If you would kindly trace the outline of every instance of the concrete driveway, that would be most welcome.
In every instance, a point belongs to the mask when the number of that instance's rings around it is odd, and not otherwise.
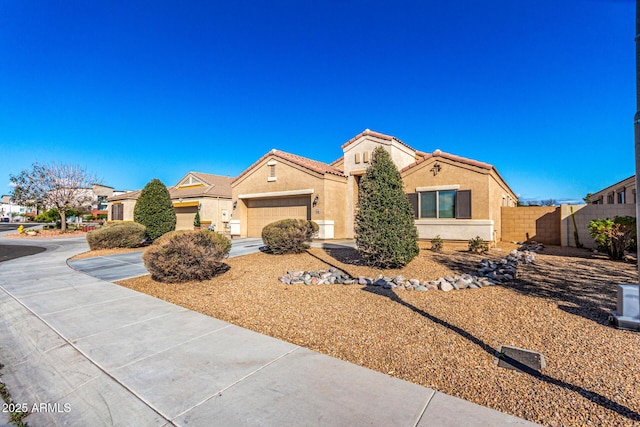
[[[143,250],[140,251],[82,259],[70,260],[67,262],[70,267],[76,270],[105,281],[114,282],[148,274],[148,272],[144,266],[142,259]],[[260,247],[265,246],[260,238],[241,238],[232,240],[232,246],[229,256],[229,258],[249,254],[260,251]]]

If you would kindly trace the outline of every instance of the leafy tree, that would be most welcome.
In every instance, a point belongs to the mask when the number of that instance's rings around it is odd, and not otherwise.
[[[47,164],[33,163],[31,170],[23,170],[17,175],[10,175],[10,180],[13,185],[11,196],[12,200],[19,204],[41,208],[54,208],[59,212],[62,232],[66,230],[66,218],[68,210],[86,211],[91,206],[93,199],[92,185],[98,182],[95,176],[87,173],[86,169],[76,165],[69,165],[53,163]]]
[[[361,179],[359,197],[355,222],[356,241],[359,253],[367,264],[382,267],[398,267],[406,265],[420,252],[417,243],[417,232],[414,222],[414,215],[412,207],[403,190],[403,184],[401,176],[390,155],[384,148],[378,147],[373,152],[371,165]]]
[[[591,204],[591,198],[593,195],[593,193],[587,193],[587,194],[583,199],[586,204]]]
[[[136,203],[134,210],[134,221],[145,226],[147,235],[151,240],[155,240],[162,235],[170,231],[175,230],[176,222],[176,215],[171,200],[169,192],[164,184],[159,179],[154,178],[143,189]]]

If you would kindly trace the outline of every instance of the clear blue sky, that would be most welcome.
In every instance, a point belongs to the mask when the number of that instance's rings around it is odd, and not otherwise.
[[[28,169],[33,161],[80,164],[117,189],[139,189],[155,176],[170,186],[189,171],[235,176],[273,147],[328,163],[341,156],[340,145],[366,128],[396,136],[418,150],[430,152],[437,149],[493,164],[522,199],[576,199],[634,174],[635,52],[635,2],[631,0],[467,0],[377,1],[373,0],[171,1],[0,0],[0,163],[1,193],[9,193],[9,175]]]

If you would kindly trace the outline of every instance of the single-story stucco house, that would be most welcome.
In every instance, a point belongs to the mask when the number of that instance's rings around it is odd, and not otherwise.
[[[167,187],[177,216],[176,230],[193,229],[194,225],[195,214],[199,211],[201,220],[201,227],[206,228],[213,224],[216,231],[228,233],[232,210],[231,191],[231,177],[195,172],[188,172],[175,186]],[[108,198],[108,221],[133,221],[135,204],[142,190],[136,190]]]
[[[243,237],[259,237],[264,226],[271,222],[285,218],[297,218],[313,220],[320,226],[319,239],[354,238],[354,222],[359,182],[370,163],[373,150],[379,146],[387,150],[401,173],[405,191],[414,208],[415,222],[420,238],[427,239],[439,236],[446,240],[466,240],[478,236],[490,241],[498,241],[500,237],[501,206],[516,206],[517,197],[493,165],[445,153],[439,150],[429,153],[418,151],[395,137],[372,131],[367,129],[342,145],[343,156],[329,164],[274,149],[268,152],[232,181],[233,217],[231,224],[231,235]]]

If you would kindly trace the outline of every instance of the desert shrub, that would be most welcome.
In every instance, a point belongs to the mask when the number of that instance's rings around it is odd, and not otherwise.
[[[159,179],[153,179],[143,189],[138,199],[134,208],[134,221],[140,223],[146,227],[147,236],[152,240],[156,239],[167,232],[174,230],[176,225],[176,215],[171,200],[169,192],[164,184]]]
[[[481,237],[477,236],[476,237],[469,240],[468,249],[471,252],[481,254],[485,253],[489,251],[489,247],[488,242],[484,241]]]
[[[39,222],[49,223],[53,222],[60,221],[60,214],[58,210],[54,208],[53,208],[35,216],[34,221]]]
[[[356,242],[359,254],[368,265],[386,268],[400,267],[409,263],[419,252],[417,241],[417,232],[414,222],[414,213],[410,202],[403,190],[403,182],[399,171],[393,162],[389,153],[383,147],[378,147],[373,151],[371,165],[361,179],[355,224]]]
[[[317,232],[317,224],[311,221],[299,219],[285,219],[268,224],[262,229],[262,240],[268,247],[271,253],[277,254],[300,253],[305,251],[309,247],[307,243],[311,241],[314,233]]]
[[[134,222],[124,222],[111,224],[89,232],[86,235],[87,241],[91,250],[117,248],[126,248],[137,247],[143,245],[146,239],[145,226]]]
[[[438,235],[432,239],[431,240],[431,250],[435,252],[441,252],[443,248],[443,244],[444,242],[442,238]]]
[[[147,249],[143,255],[144,264],[154,280],[170,283],[178,283],[193,280],[206,280],[223,271],[225,265],[220,261],[228,255],[231,248],[231,243],[229,239],[215,232],[204,230],[169,233],[163,236]]]
[[[599,251],[607,253],[610,259],[615,260],[623,259],[625,250],[633,250],[637,248],[636,218],[629,216],[616,216],[613,220],[600,218],[589,222],[589,231],[590,235],[594,240]]]

